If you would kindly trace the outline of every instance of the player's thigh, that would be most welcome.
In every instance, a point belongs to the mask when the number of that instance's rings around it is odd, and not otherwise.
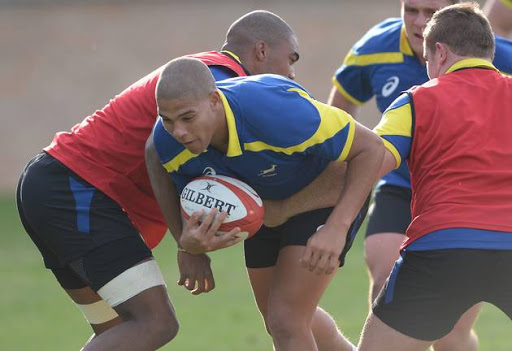
[[[269,316],[279,319],[292,319],[298,323],[302,323],[310,321],[315,311],[319,301],[337,271],[330,274],[316,274],[301,266],[300,261],[306,247],[293,245],[284,247],[280,252],[278,261],[275,267],[273,280],[270,288],[269,301]]]
[[[411,199],[411,189],[397,186],[385,185],[374,191],[374,201],[369,211],[369,218],[366,230],[366,237],[383,233],[398,233],[405,234],[407,228],[411,220],[411,211],[410,207]]]
[[[475,269],[479,265],[471,254],[471,250],[438,250],[436,251],[406,251],[394,266],[390,276],[373,306],[373,313],[382,321],[397,331],[416,339],[428,341],[433,341],[439,339],[449,333],[462,315],[474,305],[483,299],[482,290],[475,285],[475,280],[481,279]]]
[[[357,350],[362,351],[422,351],[427,349],[433,342],[418,340],[410,337],[395,330],[383,322],[371,312],[365,324],[361,338]]]
[[[390,273],[393,266],[400,255],[400,247],[405,238],[405,235],[398,233],[380,233],[369,236],[367,236],[364,242],[364,255],[371,275],[374,280],[379,280],[383,281]]]
[[[273,279],[274,266],[270,267],[258,268],[247,268],[249,278],[252,289],[258,308],[264,319],[266,319],[268,308],[268,298],[270,290],[271,283]]]
[[[93,290],[87,286],[86,287],[74,289],[67,289],[66,292],[74,302],[82,313],[84,317],[89,323],[94,331],[95,335],[99,335],[105,331],[123,322],[122,320],[114,309]]]

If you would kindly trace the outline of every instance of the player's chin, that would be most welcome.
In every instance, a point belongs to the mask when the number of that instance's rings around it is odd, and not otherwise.
[[[183,145],[192,153],[195,154],[201,154],[206,148],[198,141],[193,141],[193,142],[186,144]]]

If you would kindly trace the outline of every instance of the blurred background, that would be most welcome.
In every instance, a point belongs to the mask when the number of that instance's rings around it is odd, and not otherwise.
[[[251,10],[264,9],[277,13],[294,28],[299,38],[300,60],[296,65],[297,79],[319,100],[326,101],[331,85],[332,75],[353,43],[369,28],[386,17],[399,15],[399,0],[327,0],[314,2],[295,0],[171,1],[27,0],[0,0],[0,113],[1,117],[0,160],[0,190],[10,191],[15,185],[17,178],[25,163],[43,147],[50,143],[56,131],[67,130],[97,109],[103,107],[110,98],[157,67],[178,56],[221,48],[228,27],[238,17]],[[360,118],[367,124],[375,124],[379,117],[373,103],[369,103]]]
[[[236,0],[140,1],[58,0],[0,0],[0,147],[3,151],[0,155],[0,221],[2,225],[0,251],[0,350],[60,350],[79,349],[90,334],[90,329],[42,264],[39,254],[21,228],[14,206],[14,186],[25,163],[51,141],[56,132],[69,129],[126,87],[159,66],[178,56],[221,48],[227,28],[238,17],[251,10],[264,9],[277,13],[294,28],[299,38],[300,60],[296,65],[297,80],[322,102],[327,100],[333,74],[354,42],[369,28],[386,17],[399,17],[399,0]],[[205,296],[193,297],[176,285],[175,245],[168,238],[154,251],[168,282],[170,296],[177,309],[182,327],[178,338],[164,349],[188,350],[270,350],[271,345],[253,301],[245,273],[240,246],[212,254],[217,283],[216,291]],[[322,301],[352,341],[356,342],[367,311],[367,281],[361,246],[362,234],[349,255],[349,264],[341,270]],[[510,321],[491,306],[485,309],[477,327],[482,336],[482,350],[508,351],[512,349]],[[371,101],[363,108],[360,121],[372,128],[380,117]]]

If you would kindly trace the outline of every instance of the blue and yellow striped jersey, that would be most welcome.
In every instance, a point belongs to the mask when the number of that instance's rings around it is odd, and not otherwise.
[[[420,85],[429,80],[426,68],[414,54],[406,37],[403,21],[399,18],[390,18],[378,24],[367,32],[353,47],[344,60],[342,66],[338,68],[333,79],[333,83],[344,97],[355,104],[361,105],[375,96],[379,111],[383,113],[394,100],[404,91],[415,85]],[[494,64],[501,72],[508,75],[512,74],[512,41],[496,36],[496,50]],[[397,186],[410,187],[409,171],[404,163],[397,169],[384,176],[378,185],[388,184]]]
[[[350,115],[338,109],[314,100],[298,83],[280,76],[267,74],[262,75],[229,79],[217,83],[223,102],[226,115],[229,137],[227,153],[223,153],[212,147],[199,155],[193,154],[168,134],[159,118],[154,129],[154,142],[162,164],[167,170],[180,191],[188,181],[203,174],[221,174],[235,177],[249,184],[265,199],[285,198],[309,184],[326,166],[331,161],[344,161],[351,149],[356,124]]]
[[[512,9],[512,0],[501,0],[501,2]]]

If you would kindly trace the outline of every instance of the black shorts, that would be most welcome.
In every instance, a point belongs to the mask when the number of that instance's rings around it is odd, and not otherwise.
[[[280,250],[285,247],[295,245],[302,246],[306,246],[308,239],[316,232],[318,227],[325,224],[333,208],[325,208],[304,213],[293,217],[283,224],[277,227],[269,228],[264,226],[252,237],[244,241],[245,258],[246,268],[261,268],[274,266],[276,264]],[[367,213],[370,196],[353,222],[347,233],[347,239],[340,257],[340,267],[344,265],[346,255],[351,247],[357,233]]]
[[[45,266],[53,271],[61,285],[66,289],[75,289],[90,285],[95,291],[125,270],[150,257],[151,253],[126,214],[117,203],[74,173],[50,155],[42,152],[28,163],[18,183],[17,196],[18,212],[25,229],[42,254]]]
[[[383,289],[374,303],[373,310],[375,315],[392,328],[415,339],[433,341],[441,338],[450,332],[463,313],[480,301],[484,301],[495,305],[512,318],[512,251],[453,249],[448,250],[414,251],[405,251],[397,262]]]
[[[412,197],[411,189],[398,186],[385,185],[374,191],[374,202],[369,211],[369,218],[365,236],[381,233],[401,233],[405,235],[407,228],[411,221],[411,210],[410,205]]]

